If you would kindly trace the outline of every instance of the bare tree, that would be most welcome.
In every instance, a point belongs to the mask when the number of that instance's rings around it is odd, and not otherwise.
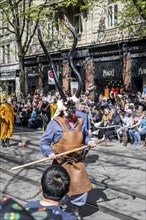
[[[21,92],[25,93],[25,75],[24,58],[29,48],[31,42],[34,35],[40,19],[43,13],[43,11],[47,5],[47,0],[43,1],[37,5],[33,5],[35,1],[29,0],[5,0],[0,2],[0,8],[1,12],[5,15],[5,21],[6,25],[5,25],[1,28],[0,29],[5,29],[10,33],[12,33],[15,37],[16,44],[18,52],[18,57],[20,73],[19,78],[20,78],[20,82]]]
[[[18,52],[18,57],[20,73],[19,75],[21,92],[25,94],[26,90],[25,85],[26,85],[25,80],[26,78],[24,62],[24,57],[25,57],[35,33],[39,22],[47,13],[47,15],[53,11],[58,11],[58,8],[65,7],[67,8],[71,5],[75,6],[76,5],[81,4],[79,5],[83,7],[83,11],[89,7],[91,1],[87,0],[32,0],[0,0],[0,10],[5,16],[6,25],[5,25],[1,28],[0,29],[5,29],[10,33],[12,33],[15,37],[16,44]]]

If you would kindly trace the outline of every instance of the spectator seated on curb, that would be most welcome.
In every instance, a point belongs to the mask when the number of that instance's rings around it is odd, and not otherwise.
[[[31,209],[26,209],[13,199],[11,198],[2,198],[0,201],[0,219],[3,220],[23,220],[62,220],[62,216],[57,212],[54,212],[50,209],[44,209],[46,208],[40,209],[35,208]]]
[[[94,125],[98,125],[99,121],[100,123],[102,119],[102,114],[100,109],[98,109],[95,105],[91,110],[91,114],[92,118],[91,116],[92,121],[91,119],[92,132],[96,131],[96,126]]]
[[[130,128],[133,121],[133,117],[132,115],[133,113],[131,109],[127,109],[126,114],[125,116],[122,115],[122,111],[120,115],[120,116],[122,123],[122,127],[118,129],[117,130],[117,135],[119,142],[122,142],[121,136],[122,137],[124,141],[123,142],[124,146],[125,146],[127,145],[128,137],[127,133],[129,128]]]
[[[105,134],[108,135],[109,139],[111,140],[114,139],[112,138],[117,139],[117,129],[121,127],[122,123],[121,120],[120,115],[114,107],[111,111],[112,115],[112,117],[109,127],[108,132]]]
[[[100,122],[98,130],[99,134],[98,132],[98,138],[103,138],[104,137],[106,132],[107,132],[108,126],[110,126],[112,118],[112,112],[107,108],[105,108],[103,112],[101,123]]]
[[[143,117],[140,122],[139,126],[133,135],[134,139],[134,142],[133,147],[140,148],[138,147],[143,147],[141,144],[141,137],[142,135],[146,135],[146,111],[145,112],[144,110]]]
[[[34,105],[33,108],[30,118],[28,120],[28,128],[32,128],[37,129],[42,127],[42,119],[38,108],[37,105]]]
[[[133,121],[130,128],[129,128],[128,132],[130,140],[130,143],[133,144],[134,142],[134,134],[138,129],[139,126],[142,119],[142,116],[141,111],[139,111],[137,110],[134,117]]]
[[[25,208],[46,208],[50,210],[52,210],[53,213],[57,213],[61,215],[63,220],[75,220],[76,218],[70,213],[68,213],[64,211],[60,208],[60,205],[61,201],[65,195],[69,192],[70,184],[70,177],[65,168],[59,165],[52,165],[52,166],[46,169],[42,176],[41,181],[43,196],[43,197],[41,200],[33,201],[28,202],[25,206]]]

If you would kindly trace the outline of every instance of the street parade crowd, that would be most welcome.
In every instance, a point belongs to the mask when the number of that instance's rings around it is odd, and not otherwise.
[[[58,92],[52,96],[50,92],[46,95],[44,95],[43,91],[37,90],[32,94],[28,94],[25,98],[21,95],[12,94],[7,97],[3,94],[0,101],[1,143],[3,147],[10,147],[10,139],[12,139],[13,130],[13,126],[25,126],[34,130],[42,130],[43,134],[40,141],[40,148],[43,155],[53,160],[52,169],[58,169],[59,165],[65,169],[69,175],[71,179],[70,184],[70,190],[63,191],[64,193],[62,197],[55,198],[55,206],[59,207],[60,202],[66,193],[73,204],[72,216],[72,214],[64,214],[61,208],[63,219],[75,219],[74,216],[78,219],[83,219],[80,215],[79,208],[86,203],[87,196],[92,187],[87,174],[84,163],[85,157],[89,150],[85,149],[82,154],[74,153],[69,157],[68,156],[56,158],[56,155],[66,151],[75,149],[75,148],[84,144],[92,147],[96,145],[96,140],[100,140],[107,138],[111,141],[116,140],[122,142],[125,147],[129,141],[133,149],[144,148],[145,146],[146,124],[146,104],[145,97],[139,92],[132,94],[126,93],[123,89],[122,94],[117,95],[112,90],[107,98],[101,93],[97,102],[93,101],[91,97],[91,93],[88,91],[80,96],[78,104],[75,108],[74,101],[70,100],[67,104],[63,101],[63,110],[60,96]],[[54,207],[50,201],[54,200],[53,196],[47,196],[48,191],[47,191],[40,202],[31,202],[25,207],[34,208],[45,207],[48,205]],[[76,168],[72,165],[76,163]],[[50,191],[54,189],[51,187]],[[70,96],[68,93],[68,99]],[[80,174],[78,173],[80,169]]]
[[[82,80],[80,75],[73,63],[72,54],[77,44],[76,34],[71,26],[67,22],[65,25],[73,35],[74,41],[69,54],[69,63],[78,83],[78,87],[73,96],[63,90],[59,82],[53,63],[45,46],[42,40],[40,29],[38,27],[38,35],[39,41],[52,67],[56,85],[58,92],[53,95],[49,92],[45,95],[43,91],[36,89],[33,94],[29,94],[25,97],[19,94],[10,94],[8,97],[3,93],[0,100],[1,143],[3,148],[11,146],[10,140],[12,139],[13,129],[14,125],[27,127],[33,131],[38,130],[44,131],[40,140],[40,150],[43,156],[52,160],[52,165],[43,172],[41,180],[42,196],[41,200],[31,201],[24,206],[27,210],[23,208],[17,210],[17,214],[25,216],[23,219],[32,220],[31,216],[33,209],[50,210],[49,214],[50,218],[46,217],[41,219],[76,220],[83,220],[80,210],[81,207],[86,204],[88,192],[93,188],[86,169],[85,158],[90,148],[94,147],[98,144],[108,139],[111,141],[116,140],[121,142],[125,147],[129,141],[133,149],[140,149],[145,147],[146,123],[146,95],[140,92],[134,93],[129,93],[123,90],[119,93],[111,89],[108,94],[99,94],[98,101],[92,100],[92,93],[94,89],[82,94]],[[9,204],[12,211],[8,213],[12,217],[7,219],[21,219],[13,217],[16,212],[16,205],[14,210],[13,200],[7,199],[0,200],[0,201],[1,212],[7,213],[6,208],[10,210]],[[63,210],[67,200],[71,201],[72,207],[71,214]],[[28,208],[31,211],[27,212]],[[2,217],[1,219],[6,219]]]
[[[102,93],[99,97],[97,103],[92,100],[89,92],[87,92],[81,96],[80,100],[80,104],[78,107],[77,112],[84,112],[87,116],[87,128],[91,136],[95,136],[100,139],[106,135],[109,139],[117,139],[122,143],[122,134],[126,135],[126,142],[130,141],[133,147],[141,146],[141,140],[145,134],[146,126],[144,125],[145,121],[146,107],[146,102],[144,98],[140,92],[137,92],[137,94],[130,94],[123,91],[123,93],[118,95],[111,91],[109,97],[105,97]],[[13,124],[19,126],[23,126],[37,130],[41,130],[45,131],[49,122],[53,117],[57,109],[57,103],[60,98],[58,91],[54,96],[49,91],[47,95],[45,95],[39,89],[34,91],[34,94],[28,94],[25,98],[21,95],[13,93],[7,97],[5,94],[1,97],[0,102],[0,107],[1,133],[2,147],[9,145],[9,142],[12,137]],[[123,132],[126,131],[126,134]],[[8,123],[4,122],[8,121]]]

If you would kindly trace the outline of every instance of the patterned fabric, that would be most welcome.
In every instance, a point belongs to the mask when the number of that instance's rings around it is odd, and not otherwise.
[[[53,210],[49,210],[45,208],[32,208],[30,209],[26,208],[26,209],[14,200],[11,198],[4,198],[0,199],[0,219],[3,220],[62,220],[62,219],[61,215],[57,213],[53,213]]]

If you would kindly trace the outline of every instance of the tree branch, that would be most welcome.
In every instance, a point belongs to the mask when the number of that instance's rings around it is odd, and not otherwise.
[[[47,0],[45,0],[44,4],[41,6],[39,12],[38,10],[37,18],[39,19],[37,19],[33,30],[29,38],[29,34],[27,31],[27,37],[24,43],[22,48],[24,52],[24,54],[26,54],[32,39],[33,39],[33,37],[37,28],[39,20],[40,20],[40,15],[47,2]]]
[[[145,14],[146,10],[146,5],[145,0],[140,0],[142,1],[136,0],[132,0],[133,2],[140,14],[143,19],[146,20],[146,12]],[[142,8],[142,3],[144,5],[145,4],[144,8],[143,6]]]
[[[31,42],[31,40],[32,40],[37,28],[39,22],[39,18],[36,22],[35,26],[31,35],[29,38],[29,40],[25,43],[27,44],[23,45],[23,49],[24,55],[27,53],[29,46]]]
[[[15,6],[16,2],[15,4],[12,0],[9,0],[10,8],[13,18],[13,20],[14,26],[13,24],[14,28],[13,26],[15,32],[15,36],[18,38],[19,38],[19,33],[20,35],[19,30],[19,26],[17,26],[17,21],[18,17],[16,15],[15,10]]]
[[[16,33],[7,27],[1,27],[0,30],[7,30],[11,33],[15,34]]]
[[[30,14],[29,14],[27,18],[26,31],[26,36],[25,41],[23,47],[24,50],[25,48],[25,47],[28,41],[29,36],[30,26],[31,19]],[[30,10],[32,3],[32,1],[29,1],[28,10]],[[21,33],[21,37],[23,34],[24,33]],[[25,16],[25,15],[24,14],[24,16]]]
[[[14,29],[14,26],[12,22],[10,20],[7,12],[2,6],[1,4],[0,6],[1,10],[3,11],[6,16],[8,22]],[[3,21],[2,20],[2,22],[3,22]]]
[[[23,15],[22,28],[20,32],[20,37],[21,39],[24,31],[26,21],[25,12],[25,0],[23,0],[23,7],[22,11]]]

